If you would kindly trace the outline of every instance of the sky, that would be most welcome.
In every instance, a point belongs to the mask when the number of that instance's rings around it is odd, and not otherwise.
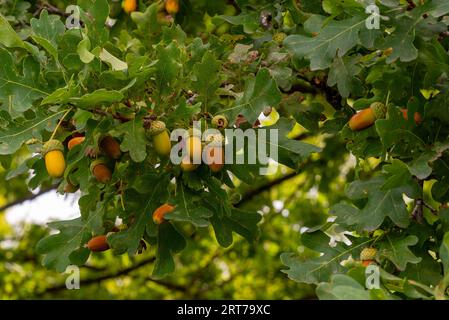
[[[79,193],[65,195],[61,195],[54,191],[50,191],[32,200],[24,202],[7,210],[6,217],[7,222],[12,225],[18,225],[23,222],[44,225],[50,221],[72,219],[77,217],[80,215],[77,202],[79,198]]]

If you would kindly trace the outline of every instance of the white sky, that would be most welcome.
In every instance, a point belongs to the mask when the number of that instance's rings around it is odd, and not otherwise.
[[[17,225],[24,222],[44,225],[50,221],[72,219],[77,217],[80,215],[78,205],[79,194],[78,193],[66,195],[61,195],[54,191],[50,191],[34,199],[15,206],[6,211],[6,219],[9,224],[13,225]]]

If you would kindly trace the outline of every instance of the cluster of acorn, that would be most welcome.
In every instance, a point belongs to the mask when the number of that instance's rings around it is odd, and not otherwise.
[[[59,178],[63,176],[66,168],[66,164],[64,154],[64,147],[62,143],[54,138],[45,143],[42,149],[42,154],[44,158],[47,171],[50,177],[55,178]],[[112,173],[108,166],[108,161],[104,158],[100,158],[95,160],[91,163],[90,170],[93,176],[101,183],[108,183],[112,177]],[[116,160],[121,156],[120,146],[116,139],[108,135],[100,139],[100,149],[109,157]],[[68,143],[68,148],[69,150],[73,149],[76,145],[80,144],[85,140],[85,136],[78,136],[71,139]],[[75,187],[69,183],[67,191],[74,191]]]
[[[48,174],[53,178],[59,178],[63,176],[66,168],[66,164],[64,154],[64,147],[62,143],[55,139],[51,139],[43,145],[42,153]],[[169,157],[171,152],[171,143],[169,131],[163,121],[154,120],[146,130],[148,137],[152,140],[153,150],[161,157]],[[203,149],[201,138],[196,135],[192,135],[194,129],[190,129],[190,136],[185,139],[186,156],[181,162],[180,166],[183,171],[194,171],[201,165],[192,163],[195,156],[201,156]],[[218,172],[224,167],[224,149],[222,143],[224,139],[220,133],[220,137],[214,136],[210,142],[205,148],[206,154],[209,158],[208,165],[212,172]],[[112,179],[112,173],[109,167],[107,158],[99,158],[92,161],[90,168],[91,174],[100,182],[106,184]],[[122,155],[119,142],[110,135],[106,135],[99,140],[99,148],[109,159],[118,160]],[[91,251],[104,251],[110,248],[107,242],[107,235],[100,235],[92,238],[86,245]],[[164,215],[174,210],[174,207],[168,204],[164,204],[153,213],[153,219],[156,224],[164,222]],[[224,129],[229,125],[226,116],[218,115],[212,118],[212,125],[218,129]],[[78,136],[70,139],[67,146],[70,151],[76,146],[84,142],[85,136]],[[77,188],[68,181],[66,192],[74,192]],[[221,157],[217,158],[217,153],[221,153]]]
[[[384,119],[386,117],[387,109],[383,103],[379,102],[374,102],[367,108],[359,112],[352,116],[349,122],[349,127],[354,131],[359,131],[369,127],[374,124],[376,120],[380,119]],[[416,111],[414,115],[414,121],[418,126],[422,121],[421,115]],[[408,110],[402,107],[400,110],[405,120],[408,120]]]
[[[100,235],[94,237],[89,240],[86,246],[90,251],[95,252],[101,252],[106,251],[110,249],[110,247],[107,241],[108,235]],[[158,225],[166,221],[164,218],[165,215],[173,211],[175,207],[169,204],[164,204],[159,207],[153,212],[152,216],[154,223],[158,224]]]
[[[179,1],[181,0],[165,0],[164,3],[164,7],[166,12],[171,15],[175,15],[179,10],[180,6]],[[128,14],[129,14],[137,10],[138,2],[138,0],[123,0],[122,3],[122,7],[124,11]]]

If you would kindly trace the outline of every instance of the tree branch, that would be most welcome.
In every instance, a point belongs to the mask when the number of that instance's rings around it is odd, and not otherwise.
[[[275,186],[276,186],[283,183],[284,182],[297,176],[297,172],[292,172],[288,174],[271,181],[254,189],[251,190],[244,195],[241,200],[234,205],[235,207],[239,207],[243,205],[245,203],[251,200],[256,196],[264,192],[269,190]]]
[[[150,257],[132,266],[114,273],[107,274],[100,276],[89,278],[85,280],[80,280],[80,285],[87,285],[96,284],[106,280],[114,279],[123,276],[127,275],[132,272],[146,265],[155,261],[156,257]],[[146,278],[147,281],[150,281],[174,290],[183,291],[187,290],[185,287],[163,281],[150,278]],[[41,296],[50,293],[61,291],[66,289],[66,283],[55,286],[47,288],[41,292],[35,296]]]

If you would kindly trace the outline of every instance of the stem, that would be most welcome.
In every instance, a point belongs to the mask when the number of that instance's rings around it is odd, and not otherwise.
[[[69,112],[73,110],[73,107],[71,107],[71,108],[67,110],[59,121],[51,136],[49,140],[52,140],[54,137],[57,131],[65,117],[67,116]]]

